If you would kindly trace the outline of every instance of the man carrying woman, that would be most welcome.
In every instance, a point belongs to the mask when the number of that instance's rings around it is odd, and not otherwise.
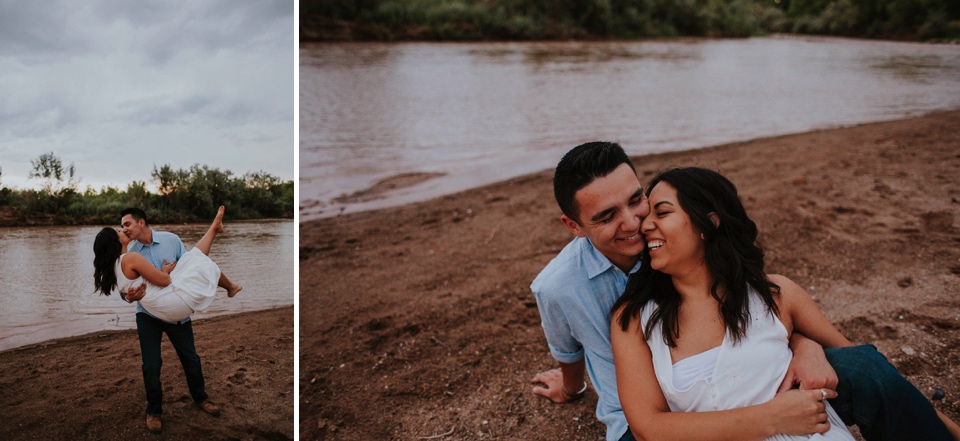
[[[151,432],[158,433],[163,429],[161,420],[163,395],[160,375],[162,362],[161,353],[161,342],[163,334],[167,335],[177,354],[183,368],[190,394],[198,407],[208,414],[215,416],[220,415],[220,408],[208,399],[200,358],[196,351],[192,322],[189,316],[190,306],[173,308],[188,313],[166,320],[156,317],[141,304],[148,292],[146,283],[138,287],[130,285],[125,298],[128,302],[137,301],[136,322],[143,363],[142,368],[147,401],[146,426]],[[138,208],[127,208],[121,214],[121,229],[115,237],[107,228],[95,244],[95,254],[100,254],[95,261],[100,261],[95,278],[98,289],[109,292],[115,288],[121,276],[128,279],[148,273],[150,269],[139,267],[125,277],[121,258],[123,254],[120,235],[128,241],[126,254],[136,253],[134,260],[144,259],[155,269],[171,275],[175,265],[187,253],[180,238],[172,233],[152,230],[148,223],[146,213]],[[208,278],[214,289],[221,280],[219,269],[211,269],[207,264],[205,269],[195,273],[192,263],[189,269],[194,274],[204,273],[197,280]],[[211,244],[215,234],[222,230],[222,207],[208,233]],[[241,286],[235,285],[232,294],[239,292]],[[114,273],[112,285],[108,279],[110,272]],[[210,250],[207,242],[206,251],[200,250],[204,255]],[[229,294],[232,282],[226,281]],[[174,301],[179,300],[171,297],[162,301]],[[192,260],[199,261],[204,260],[198,256]],[[205,243],[202,238],[199,248]],[[203,304],[192,304],[198,308]]]

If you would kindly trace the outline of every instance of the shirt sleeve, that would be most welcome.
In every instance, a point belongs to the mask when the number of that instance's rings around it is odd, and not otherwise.
[[[180,240],[179,236],[174,235],[172,236],[176,238],[177,243],[176,260],[178,261],[180,260],[182,256],[186,251],[181,239]]]
[[[557,361],[564,363],[573,363],[582,359],[584,354],[582,345],[573,335],[564,306],[576,307],[564,301],[562,293],[557,289],[552,289],[548,286],[539,285],[535,283],[532,287],[536,298],[541,317],[541,322],[551,354]]]

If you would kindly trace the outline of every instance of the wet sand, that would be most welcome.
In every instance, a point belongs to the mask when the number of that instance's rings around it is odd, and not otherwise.
[[[556,366],[547,349],[529,282],[572,237],[561,224],[551,188],[552,169],[418,204],[309,221],[300,228],[300,434],[303,439],[445,439],[598,440],[605,431],[594,415],[597,396],[593,391],[575,404],[556,405],[530,394],[534,374]],[[833,323],[855,343],[873,343],[929,397],[936,386],[947,392],[938,407],[956,420],[960,415],[960,298],[960,118],[960,110],[916,118],[755,140],[705,149],[633,158],[643,183],[664,167],[696,165],[718,169],[736,183],[749,211],[760,226],[771,272],[784,274],[806,287]]]
[[[223,410],[219,417],[209,416],[197,407],[190,398],[183,372],[174,350],[166,338],[162,342],[164,409],[162,435],[154,435],[147,431],[144,425],[146,402],[141,370],[141,356],[136,330],[108,331],[51,341],[0,352],[0,440],[36,439],[127,440],[146,439],[258,439],[281,440],[294,438],[294,315],[293,306],[196,320],[193,325],[197,350],[201,358],[208,396]]]

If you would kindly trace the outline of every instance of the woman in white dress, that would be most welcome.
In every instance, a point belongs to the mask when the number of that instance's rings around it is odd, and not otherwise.
[[[170,322],[183,320],[194,312],[205,310],[213,300],[218,286],[226,289],[230,298],[242,290],[242,286],[231,282],[208,256],[215,236],[224,230],[222,222],[225,207],[221,206],[212,224],[193,249],[181,256],[179,262],[164,262],[160,271],[138,253],[126,253],[129,240],[123,232],[107,227],[99,232],[94,243],[95,288],[106,296],[118,290],[123,297],[128,290],[146,283],[146,293],[139,303],[154,317]]]
[[[829,389],[777,391],[792,356],[787,342],[795,330],[826,347],[851,346],[803,289],[786,277],[764,273],[764,251],[757,245],[758,227],[748,217],[733,184],[715,171],[698,168],[668,170],[652,180],[648,192],[651,214],[640,224],[647,243],[641,269],[630,279],[624,293],[613,308],[611,335],[620,402],[635,439],[824,440],[853,440],[850,433],[826,400],[837,395]],[[779,414],[807,414],[805,422],[782,428],[759,416],[771,410]],[[705,418],[720,418],[726,429],[709,431],[697,423]],[[957,425],[937,411],[944,424],[956,433]],[[710,414],[710,411],[738,409],[735,416]],[[683,412],[702,412],[692,419]]]

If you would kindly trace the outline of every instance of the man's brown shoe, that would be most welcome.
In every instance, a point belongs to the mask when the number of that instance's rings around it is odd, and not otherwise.
[[[206,400],[199,404],[203,411],[213,416],[220,416],[220,410],[218,406],[209,400]]]
[[[149,431],[153,433],[160,433],[162,428],[160,415],[147,414],[146,419],[146,426]]]

